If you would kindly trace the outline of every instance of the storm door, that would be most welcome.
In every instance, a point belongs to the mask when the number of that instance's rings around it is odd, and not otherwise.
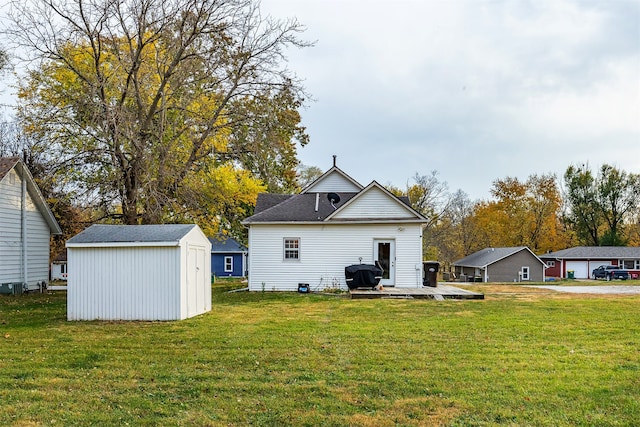
[[[382,279],[380,283],[384,286],[395,286],[395,263],[396,259],[395,254],[395,240],[384,239],[384,240],[374,239],[374,262],[377,262],[383,270]]]

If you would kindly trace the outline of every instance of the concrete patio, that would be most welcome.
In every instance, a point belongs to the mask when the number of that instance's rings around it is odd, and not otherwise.
[[[352,299],[373,299],[377,298],[398,299],[434,299],[438,300],[451,299],[485,299],[483,294],[461,289],[450,285],[440,284],[436,287],[406,288],[386,287],[381,290],[361,288],[355,289],[349,291]]]

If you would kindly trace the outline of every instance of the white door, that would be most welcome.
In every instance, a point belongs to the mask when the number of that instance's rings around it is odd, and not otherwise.
[[[374,239],[374,263],[377,263],[383,270],[382,280],[379,282],[384,286],[395,286],[395,263],[396,259],[395,254],[395,240],[385,239]]]
[[[204,269],[205,261],[205,251],[203,248],[190,246],[188,250],[187,291],[187,316],[189,317],[203,313],[206,306],[204,285],[206,286]]]
[[[567,277],[569,271],[574,271],[574,278],[590,278],[591,273],[588,269],[588,261],[566,261]]]

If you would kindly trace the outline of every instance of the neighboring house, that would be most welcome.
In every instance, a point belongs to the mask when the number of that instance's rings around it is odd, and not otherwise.
[[[247,247],[241,244],[231,237],[220,234],[215,237],[209,239],[212,245],[211,252],[211,266],[212,274],[217,277],[245,277],[247,269],[247,258],[248,252]]]
[[[517,282],[530,281],[541,282],[545,280],[545,263],[528,248],[529,247],[485,248],[453,263],[458,278],[463,281],[496,282]]]
[[[381,284],[385,286],[422,287],[422,231],[427,219],[410,207],[408,200],[396,197],[375,181],[364,187],[337,167],[334,160],[334,166],[296,195],[259,194],[254,215],[242,222],[249,228],[249,289],[253,291],[264,290],[293,291],[298,289],[299,284],[306,284],[312,291],[336,287],[346,289],[345,267],[355,264],[380,264],[384,270]]]
[[[22,284],[22,290],[41,290],[49,279],[50,241],[51,234],[61,234],[61,229],[26,166],[18,157],[0,158],[0,286],[2,290],[9,285]]]
[[[67,273],[67,253],[66,249],[53,259],[51,263],[50,278],[52,280],[62,280],[66,281],[68,276]]]
[[[640,278],[640,247],[584,246],[580,246],[543,254],[539,256],[548,265],[547,274],[550,277],[569,278],[569,272],[573,272],[573,277],[578,278],[590,278],[593,270],[601,265],[614,265],[629,270],[632,278]]]
[[[69,275],[67,285],[67,320],[178,320],[198,315],[211,310],[211,273],[210,259],[211,243],[196,224],[172,224],[168,225],[93,225],[67,241]]]

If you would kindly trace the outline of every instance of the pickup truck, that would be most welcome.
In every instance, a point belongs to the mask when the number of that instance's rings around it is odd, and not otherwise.
[[[616,279],[626,280],[630,278],[629,272],[627,270],[621,269],[616,266],[608,265],[601,265],[592,271],[592,279],[604,279],[608,281]]]

